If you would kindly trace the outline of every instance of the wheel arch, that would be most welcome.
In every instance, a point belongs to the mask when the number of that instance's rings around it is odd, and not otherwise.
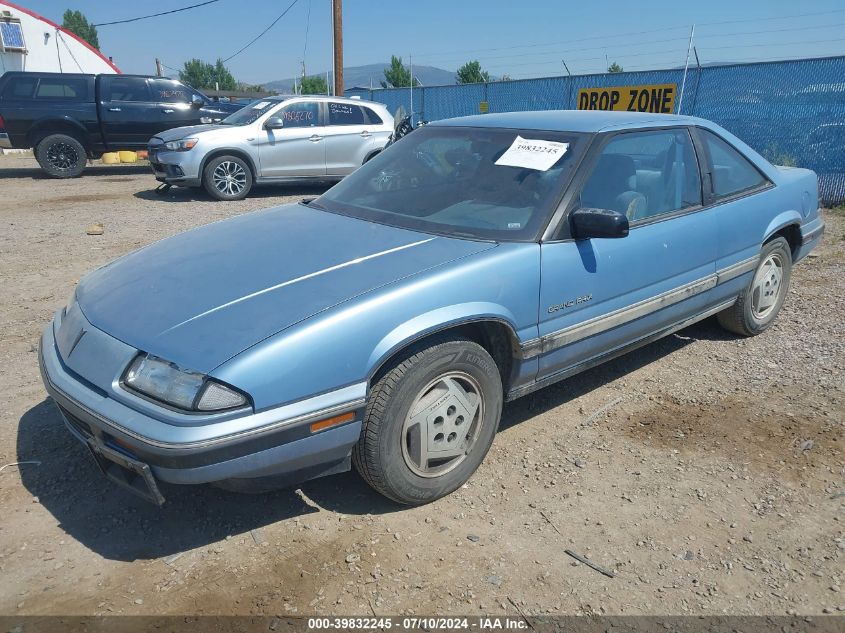
[[[371,151],[366,154],[362,164],[366,163],[377,155],[382,151],[382,148],[378,148]]]
[[[64,134],[73,137],[83,145],[88,150],[90,145],[90,141],[88,132],[81,123],[73,119],[64,117],[66,118],[58,118],[42,119],[35,122],[27,133],[27,143],[34,148],[40,141],[49,136],[55,134]]]
[[[503,390],[507,392],[521,357],[521,344],[512,318],[508,315],[495,311],[488,311],[482,314],[455,316],[445,321],[439,319],[443,310],[450,310],[446,308],[420,316],[396,328],[381,340],[371,356],[367,381],[371,387],[389,368],[394,360],[402,356],[411,348],[418,347],[427,341],[450,334],[466,338],[482,346],[491,356],[498,366],[502,380]]]
[[[218,148],[208,152],[201,162],[199,170],[200,179],[202,178],[208,162],[216,158],[227,155],[234,156],[243,160],[247,163],[252,173],[253,180],[259,176],[255,163],[252,158],[248,153],[241,149],[233,148]]]
[[[802,244],[802,240],[800,227],[801,223],[801,215],[796,211],[792,210],[780,214],[768,225],[763,242],[764,245],[769,242],[778,237],[783,237],[788,242],[793,260],[793,262]]]

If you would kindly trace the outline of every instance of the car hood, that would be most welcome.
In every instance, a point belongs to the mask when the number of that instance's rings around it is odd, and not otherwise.
[[[494,247],[491,243],[440,237],[368,222],[293,204],[234,217],[168,238],[123,257],[89,274],[77,287],[77,300],[86,317],[93,326],[136,348],[167,359],[183,367],[207,373],[245,349],[302,320],[356,296],[420,271]]]
[[[179,140],[187,137],[205,132],[217,130],[223,128],[230,129],[234,126],[212,124],[201,124],[203,125],[186,126],[169,129],[158,133],[151,138],[150,145],[154,145],[175,140]]]
[[[241,102],[237,103],[227,102],[213,102],[204,106],[203,109],[209,111],[213,111],[229,113],[234,113],[246,106],[248,102]]]

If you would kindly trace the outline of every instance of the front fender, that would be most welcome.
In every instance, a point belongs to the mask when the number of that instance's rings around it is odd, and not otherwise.
[[[491,319],[506,323],[519,342],[537,337],[540,250],[537,244],[512,243],[498,245],[475,255],[419,273],[349,300],[305,319],[244,351],[212,371],[211,375],[250,394],[258,410],[332,391],[345,386],[366,383],[392,353],[424,335],[468,321]]]
[[[399,350],[428,335],[460,325],[479,321],[497,321],[507,326],[514,341],[519,341],[516,324],[516,317],[504,306],[489,302],[469,302],[439,308],[422,314],[403,323],[392,330],[377,344],[368,360],[368,379],[372,378],[387,360]]]

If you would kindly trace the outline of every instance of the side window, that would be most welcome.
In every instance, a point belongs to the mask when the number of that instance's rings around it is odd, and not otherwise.
[[[4,88],[3,93],[3,98],[8,100],[19,99],[31,99],[37,83],[37,77],[15,76],[10,79]]]
[[[152,79],[149,83],[153,101],[160,103],[190,103],[192,91],[183,84],[177,81],[162,79]]]
[[[88,80],[80,77],[72,77],[68,78],[41,78],[35,95],[36,99],[84,100],[88,98]]]
[[[298,127],[310,127],[319,124],[319,104],[316,102],[300,102],[284,106],[277,114],[283,119],[285,128]]]
[[[609,209],[626,214],[630,222],[641,220],[701,205],[701,186],[698,166],[690,135],[687,130],[667,130],[663,131],[623,133],[613,138],[605,146],[591,175],[581,190],[581,206]]]
[[[709,131],[699,130],[710,155],[713,167],[712,178],[713,193],[717,199],[730,196],[766,184],[766,179],[753,164],[725,141]]]
[[[329,102],[328,106],[329,112],[329,125],[363,125],[366,123],[362,109],[359,106],[346,103]]]
[[[361,109],[364,115],[366,122],[371,125],[379,125],[383,124],[382,118],[373,110],[367,107],[361,106]]]
[[[150,94],[146,79],[138,77],[122,77],[117,76],[108,78],[104,98],[109,101],[138,102],[151,102]]]

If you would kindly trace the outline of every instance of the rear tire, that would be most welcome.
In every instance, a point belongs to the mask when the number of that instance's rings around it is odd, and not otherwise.
[[[73,178],[81,175],[86,165],[87,159],[86,150],[80,141],[73,137],[63,134],[52,134],[39,141],[35,148],[35,156],[43,171],[53,178]]]
[[[250,166],[243,160],[235,156],[225,155],[210,160],[203,170],[202,184],[209,195],[218,200],[226,201],[241,200],[247,196],[253,186],[253,176]]]
[[[469,340],[444,336],[411,349],[392,366],[374,385],[367,406],[361,436],[352,453],[353,465],[369,485],[384,496],[402,504],[419,505],[431,502],[452,492],[464,484],[480,465],[489,450],[498,428],[502,409],[503,393],[500,373],[495,362],[483,347]]]
[[[761,333],[771,326],[778,314],[785,300],[791,278],[792,259],[790,247],[786,239],[779,237],[763,245],[758,265],[748,286],[738,298],[735,304],[717,315],[720,325],[727,330],[742,336],[753,336]]]

